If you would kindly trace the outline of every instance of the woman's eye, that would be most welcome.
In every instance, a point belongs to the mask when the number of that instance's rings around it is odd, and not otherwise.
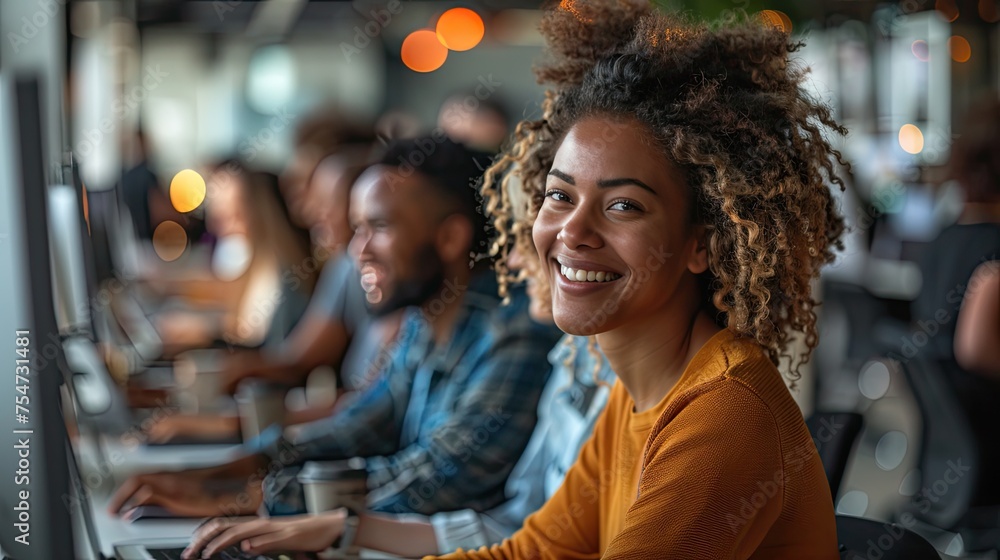
[[[620,200],[612,203],[613,204],[609,207],[614,210],[625,211],[631,211],[642,210],[638,206],[626,200]]]
[[[550,190],[545,193],[545,198],[550,198],[557,201],[564,202],[569,202],[569,198],[564,192],[557,190]]]

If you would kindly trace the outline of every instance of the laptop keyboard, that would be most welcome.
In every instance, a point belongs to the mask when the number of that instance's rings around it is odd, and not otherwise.
[[[273,560],[274,557],[252,554],[242,551],[238,546],[233,546],[213,556],[213,558],[221,560]],[[147,549],[147,551],[155,560],[181,560],[184,548],[176,548],[172,549]]]

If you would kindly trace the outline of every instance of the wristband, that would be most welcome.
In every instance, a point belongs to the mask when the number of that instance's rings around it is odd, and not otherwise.
[[[349,508],[345,508],[347,513],[344,523],[344,528],[339,538],[325,551],[317,556],[324,560],[341,560],[354,559],[359,557],[359,549],[354,546],[360,521],[358,513]]]

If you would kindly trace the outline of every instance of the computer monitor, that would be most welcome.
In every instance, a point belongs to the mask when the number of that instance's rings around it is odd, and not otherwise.
[[[87,191],[87,197],[89,221],[89,235],[93,260],[94,276],[95,283],[98,287],[105,282],[115,277],[116,258],[112,241],[116,234],[117,224],[120,219],[118,209],[118,195],[114,189],[97,191]]]
[[[0,271],[4,274],[0,315],[10,354],[14,354],[14,347],[25,348],[26,374],[0,386],[0,394],[8,404],[23,396],[21,408],[4,416],[5,429],[0,430],[0,445],[9,452],[0,454],[0,468],[7,473],[23,472],[0,486],[0,507],[15,515],[14,521],[0,524],[0,547],[6,556],[21,560],[75,558],[71,516],[62,499],[70,493],[66,444],[67,436],[61,412],[60,384],[62,380],[58,364],[62,351],[53,304],[47,223],[45,164],[42,140],[43,127],[38,78],[28,77],[11,84],[9,74],[0,73],[0,163],[0,212],[5,214],[0,222],[7,230],[0,246]]]
[[[93,291],[88,287],[88,280],[84,241],[81,237],[86,230],[86,225],[82,222],[79,209],[80,199],[74,187],[69,185],[50,185],[48,189],[48,226],[50,237],[51,266],[53,274],[53,292],[58,330],[64,336],[93,334],[90,300]]]

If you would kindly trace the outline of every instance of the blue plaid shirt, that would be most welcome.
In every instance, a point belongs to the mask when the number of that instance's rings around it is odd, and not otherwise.
[[[534,430],[539,398],[551,371],[546,356],[562,334],[554,327],[537,324],[527,315],[528,299],[522,288],[512,290],[510,305],[500,307],[493,274],[488,272],[475,276],[468,287],[453,285],[454,291],[464,295],[463,306],[448,342],[435,346],[425,312],[415,308],[407,311],[396,342],[373,359],[387,363],[380,378],[345,409],[330,417],[305,426],[293,441],[279,441],[269,446],[271,457],[285,464],[366,456],[369,473],[369,508],[377,512],[430,514],[463,508],[484,511],[504,501],[504,484]],[[265,505],[275,516],[305,511],[301,488],[295,479],[299,467],[287,467],[265,479]]]
[[[561,484],[567,471],[575,463],[580,450],[592,431],[607,402],[615,376],[603,354],[590,355],[587,337],[567,336],[548,354],[553,372],[540,398],[538,423],[526,448],[506,483],[507,501],[489,511],[478,513],[468,509],[438,513],[422,520],[433,525],[441,554],[461,548],[471,550],[498,543],[520,529],[526,517],[540,508]]]

